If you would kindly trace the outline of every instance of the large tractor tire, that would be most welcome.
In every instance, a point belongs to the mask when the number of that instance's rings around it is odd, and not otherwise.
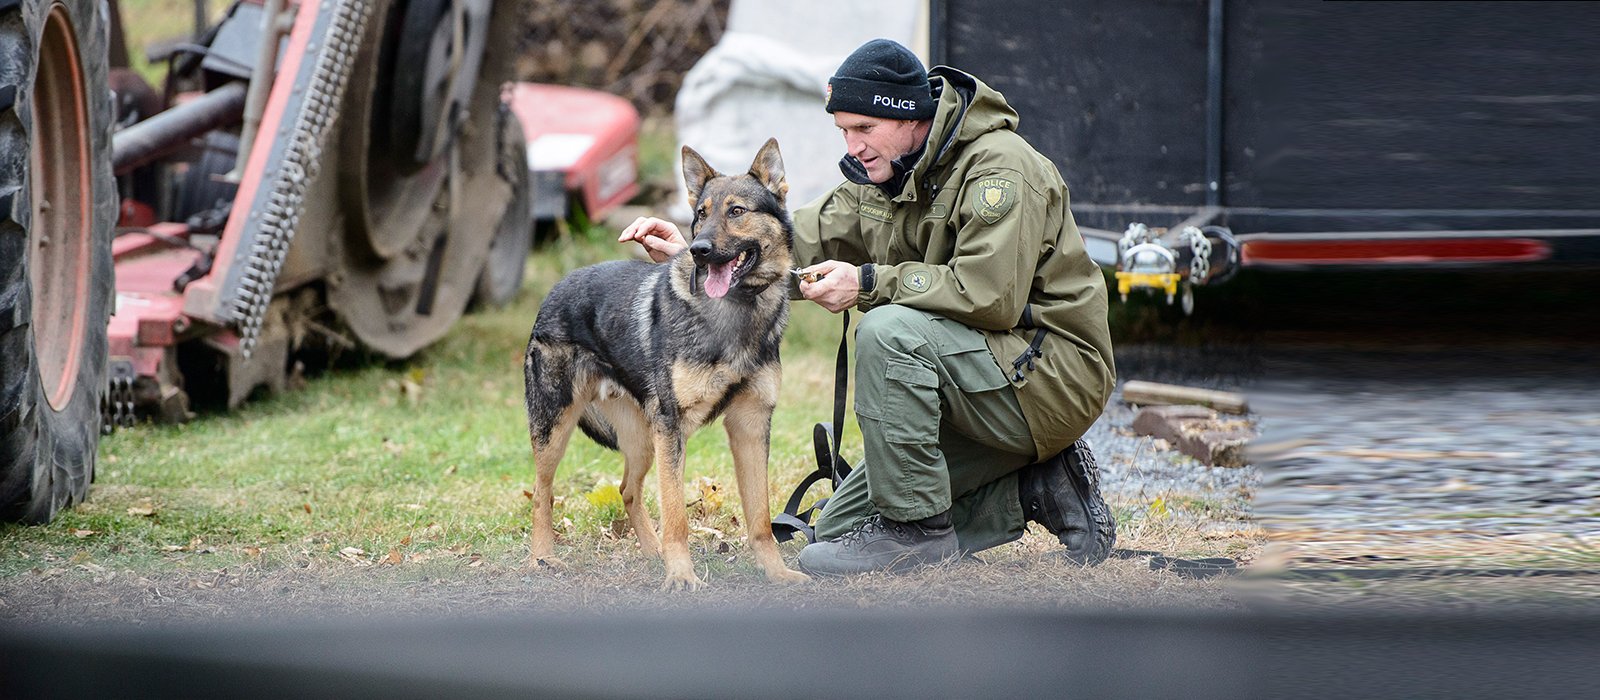
[[[533,219],[531,174],[527,166],[526,143],[521,122],[507,105],[501,104],[498,115],[499,146],[500,156],[496,171],[512,186],[512,197],[490,243],[489,255],[478,278],[473,298],[472,308],[496,308],[504,306],[515,298],[523,283],[526,263],[532,244]]]
[[[97,0],[0,0],[0,518],[39,524],[85,497],[93,474],[102,421],[100,403],[107,379],[107,323],[114,296],[111,241],[117,203],[110,159],[112,110],[107,85],[106,19]]]

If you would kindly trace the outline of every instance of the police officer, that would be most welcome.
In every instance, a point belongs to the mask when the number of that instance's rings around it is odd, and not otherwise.
[[[819,541],[804,548],[798,565],[809,574],[838,575],[877,570],[901,571],[1016,540],[1030,520],[1046,526],[1064,545],[1067,559],[1093,565],[1105,559],[1115,541],[1114,523],[1098,489],[1098,469],[1080,438],[1101,413],[1115,383],[1103,276],[1088,256],[1069,209],[1067,189],[1055,166],[1015,132],[1018,116],[999,93],[971,75],[942,65],[927,72],[912,51],[882,38],[858,47],[829,80],[827,106],[848,147],[840,165],[847,182],[794,213],[796,259],[822,278],[798,283],[800,295],[834,312],[854,307],[865,311],[856,335],[856,410],[866,457],[837,490],[815,524]],[[644,217],[625,229],[620,240],[637,240],[659,260],[682,248],[682,234],[669,222]]]

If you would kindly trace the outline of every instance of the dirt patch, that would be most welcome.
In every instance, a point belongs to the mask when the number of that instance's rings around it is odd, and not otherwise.
[[[661,566],[635,553],[607,552],[563,571],[527,570],[520,561],[436,560],[416,565],[352,567],[312,560],[300,568],[248,564],[205,570],[151,573],[108,570],[91,565],[38,570],[0,582],[0,618],[25,623],[82,624],[101,622],[152,624],[330,614],[357,617],[428,617],[583,610],[690,610],[700,608],[751,607],[795,609],[829,608],[1018,607],[1045,608],[1177,608],[1234,609],[1244,604],[1222,580],[1187,580],[1167,571],[1151,571],[1143,560],[1111,560],[1096,568],[1079,567],[1049,556],[1060,547],[1047,535],[1032,532],[1017,543],[985,552],[980,558],[959,561],[901,576],[874,574],[787,587],[768,584],[740,547],[730,554],[700,551],[696,561],[710,586],[692,594],[660,592]],[[783,546],[788,559],[797,554],[798,544]]]

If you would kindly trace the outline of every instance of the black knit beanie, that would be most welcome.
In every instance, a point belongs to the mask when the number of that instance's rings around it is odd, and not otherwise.
[[[829,113],[840,111],[890,119],[913,120],[931,119],[935,113],[935,101],[932,97],[927,72],[918,57],[904,46],[888,39],[875,39],[864,44],[846,58],[829,81],[826,108]]]

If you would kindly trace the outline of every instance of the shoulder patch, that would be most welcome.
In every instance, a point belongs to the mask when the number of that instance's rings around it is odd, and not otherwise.
[[[1017,198],[1015,183],[1009,179],[997,176],[988,176],[977,180],[973,197],[975,215],[988,223],[993,224],[1002,218],[1013,206]]]
[[[926,271],[918,270],[912,272],[905,277],[903,284],[907,289],[913,292],[924,292],[928,290],[931,284],[931,280],[929,275]]]

